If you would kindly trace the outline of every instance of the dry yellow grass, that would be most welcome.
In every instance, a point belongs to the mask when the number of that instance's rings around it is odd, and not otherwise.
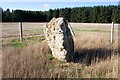
[[[66,62],[60,61],[52,57],[51,52],[45,40],[39,41],[32,44],[16,48],[9,46],[7,46],[3,47],[3,64],[2,66],[3,78],[79,78],[118,78],[118,51],[117,53],[118,47],[118,39],[116,33],[115,34],[115,41],[112,46],[110,43],[110,33],[108,32],[101,32],[97,31],[93,32],[87,31],[83,32],[85,31],[78,32],[80,31],[75,31],[76,35],[75,43],[74,60],[70,62]],[[75,27],[76,29],[78,28],[79,30],[79,27]],[[27,42],[24,43],[29,43],[29,41]]]

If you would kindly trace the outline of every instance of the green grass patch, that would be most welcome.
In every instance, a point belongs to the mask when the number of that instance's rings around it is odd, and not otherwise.
[[[43,36],[31,36],[33,37],[28,37],[27,40],[35,42],[37,41],[37,42],[45,40],[45,37]]]
[[[50,54],[48,54],[47,57],[48,60],[53,60],[55,58]]]
[[[60,64],[65,64],[67,62],[65,61],[60,61]]]
[[[15,48],[23,48],[25,45],[26,47],[25,43],[17,39],[16,39],[12,40],[12,41],[10,45]]]
[[[84,69],[84,67],[82,66],[78,69],[81,71],[85,70]]]
[[[23,38],[23,40],[21,42],[20,39],[14,39],[7,44],[7,46],[10,46],[14,48],[22,48],[26,46],[27,45],[31,45],[37,42],[40,42],[46,39],[45,38],[44,36],[31,36],[33,37]]]
[[[107,30],[105,31],[106,30],[95,29],[75,29],[75,31],[80,32],[111,32]]]
[[[31,29],[27,30],[23,30],[23,32],[43,32],[43,30],[41,29]]]

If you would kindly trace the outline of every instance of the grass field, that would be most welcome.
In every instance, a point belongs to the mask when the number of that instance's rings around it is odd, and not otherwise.
[[[19,23],[3,23],[2,26],[2,77],[5,78],[118,78],[118,57],[119,59],[118,52],[118,27],[116,23],[115,25],[114,40],[113,44],[110,43],[110,32],[111,24],[107,24],[89,23],[70,23],[75,33],[76,37],[74,42],[75,50],[73,54],[75,54],[74,59],[73,61],[69,62],[60,61],[54,58],[51,54],[51,52],[46,42],[43,32],[43,27],[45,23],[23,23],[23,38],[24,36],[23,42],[19,41]]]

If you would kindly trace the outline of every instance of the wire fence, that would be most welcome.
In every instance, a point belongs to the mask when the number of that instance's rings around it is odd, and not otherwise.
[[[43,27],[45,23],[26,23],[22,22],[24,23],[20,22],[15,22],[17,23],[3,23],[2,26],[2,38],[6,39],[7,38],[12,38],[12,39],[16,38],[20,38],[21,41],[23,37],[24,38],[34,36],[43,36],[44,35],[43,32]]]

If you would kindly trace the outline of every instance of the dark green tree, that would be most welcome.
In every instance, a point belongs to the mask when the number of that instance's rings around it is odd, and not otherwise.
[[[53,9],[55,10],[50,9],[49,11],[36,11],[16,10],[12,10],[12,12],[10,12],[10,9],[5,10],[7,11],[2,11],[2,18],[3,22],[17,22],[21,21],[26,22],[44,22],[49,21],[54,17],[62,17],[69,21],[70,22],[75,22],[96,23],[111,23],[112,21],[116,23],[120,23],[120,16],[119,18],[120,12],[120,5],[110,5],[108,6],[102,6],[86,7],[79,7],[69,8]]]
[[[10,9],[8,9],[2,13],[5,13],[2,15],[3,19],[3,21],[7,22],[11,21],[11,14]]]
[[[59,16],[59,9],[54,9],[53,12],[53,17],[58,18]]]

